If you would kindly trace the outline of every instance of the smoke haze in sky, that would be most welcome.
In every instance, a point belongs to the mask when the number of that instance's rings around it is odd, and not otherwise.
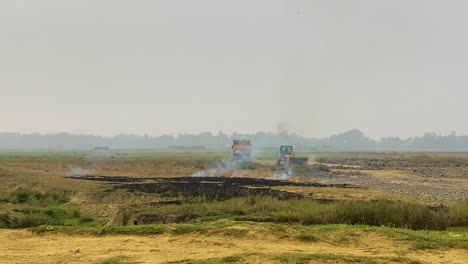
[[[0,0],[0,131],[89,133],[103,135],[122,133],[154,134],[212,131],[238,132],[275,131],[280,128],[311,137],[322,137],[355,128],[361,129],[374,138],[385,136],[411,137],[430,131],[447,134],[454,129],[459,134],[468,134],[466,99],[468,95],[468,21],[466,1],[397,0],[393,1],[358,0],[354,1],[266,0],[133,1],[109,0],[51,1]]]

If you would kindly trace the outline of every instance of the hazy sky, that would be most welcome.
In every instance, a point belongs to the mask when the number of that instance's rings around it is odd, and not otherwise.
[[[375,138],[391,135],[409,137],[432,131],[445,134],[455,129],[458,134],[468,134],[468,1],[388,0],[343,1],[205,0],[128,1],[108,0],[40,0],[0,0],[0,131],[92,133],[102,135],[122,133],[153,134],[212,131],[238,132],[275,131],[280,127],[308,136],[320,137],[356,128]]]

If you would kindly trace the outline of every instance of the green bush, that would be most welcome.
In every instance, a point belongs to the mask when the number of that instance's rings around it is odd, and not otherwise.
[[[17,211],[14,215],[10,213],[4,213],[0,214],[0,227],[5,228],[23,228],[36,227],[42,225],[80,225],[89,224],[94,221],[91,217],[76,216],[76,210],[64,207],[45,207],[47,208],[28,207]]]
[[[78,209],[68,207],[63,204],[69,200],[64,195],[56,193],[43,193],[20,187],[8,194],[3,194],[7,202],[16,204],[14,209],[9,212],[0,213],[0,228],[23,228],[36,227],[42,225],[68,225],[89,224],[95,221],[89,217],[83,217]]]
[[[22,204],[39,205],[43,206],[48,205],[56,205],[65,203],[69,200],[63,194],[53,193],[48,192],[44,193],[44,194],[40,192],[34,191],[30,189],[20,187],[13,191],[10,195],[8,202]]]
[[[32,199],[34,199],[40,196],[40,193],[27,189],[20,187],[13,192],[13,194],[17,203],[24,203]]]
[[[41,214],[30,214],[26,215],[21,215],[12,219],[12,222],[10,228],[23,228],[34,227],[47,224],[52,224],[52,223],[48,223],[50,218],[45,215]],[[53,223],[54,224],[57,224],[57,222]]]

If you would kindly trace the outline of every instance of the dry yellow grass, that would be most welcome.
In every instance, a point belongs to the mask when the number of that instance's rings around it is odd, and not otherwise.
[[[453,188],[464,188],[468,189],[468,178],[450,178],[440,177],[436,178],[424,177],[416,175],[404,170],[361,170],[361,172],[374,177],[388,181],[393,182],[399,182],[403,183],[407,185],[419,185],[434,186],[443,187],[448,189]]]
[[[289,253],[294,254],[308,254],[327,253],[350,256],[379,257],[389,258],[388,263],[397,263],[390,260],[402,256],[414,260],[419,260],[425,263],[463,263],[468,257],[468,251],[459,249],[427,251],[412,251],[408,242],[392,240],[385,236],[373,233],[356,231],[348,235],[351,239],[348,243],[334,244],[323,241],[313,243],[287,239],[283,239],[251,229],[247,236],[234,238],[220,234],[198,234],[194,233],[183,235],[164,234],[156,236],[140,236],[116,235],[99,237],[56,234],[35,235],[26,230],[0,230],[0,255],[1,263],[9,264],[16,263],[94,263],[103,259],[115,256],[124,256],[139,263],[163,263],[169,261],[196,260],[219,258],[235,255],[246,255],[253,254],[246,263],[277,263],[271,256]]]

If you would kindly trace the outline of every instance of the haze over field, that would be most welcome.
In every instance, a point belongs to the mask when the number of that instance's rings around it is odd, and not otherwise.
[[[467,1],[371,1],[312,1],[306,0],[288,1],[226,1],[212,0],[190,1],[90,1],[15,0],[0,2],[0,132],[39,133],[69,132],[110,136],[120,133],[162,135],[168,133],[234,132],[251,133],[286,129],[309,138],[325,137],[359,127],[373,138],[388,136],[413,137],[427,132],[468,134],[467,109],[468,32]]]
[[[114,137],[105,137],[90,135],[81,135],[64,133],[50,134],[36,134],[0,133],[0,150],[29,149],[105,149],[109,148],[120,149],[162,149],[166,148],[186,150],[195,149],[215,149],[230,150],[233,139],[248,139],[253,142],[254,152],[261,153],[266,149],[277,150],[278,146],[286,144],[294,145],[297,149],[325,151],[332,150],[381,150],[404,151],[468,151],[468,136],[457,136],[455,132],[445,136],[432,133],[426,133],[422,136],[405,139],[397,137],[388,137],[375,140],[368,137],[361,131],[355,129],[324,138],[307,138],[297,134],[287,132],[273,133],[260,132],[249,134],[234,133],[229,135],[219,131],[216,135],[209,132],[194,134],[165,135],[158,137],[147,135],[129,135],[121,134]]]

